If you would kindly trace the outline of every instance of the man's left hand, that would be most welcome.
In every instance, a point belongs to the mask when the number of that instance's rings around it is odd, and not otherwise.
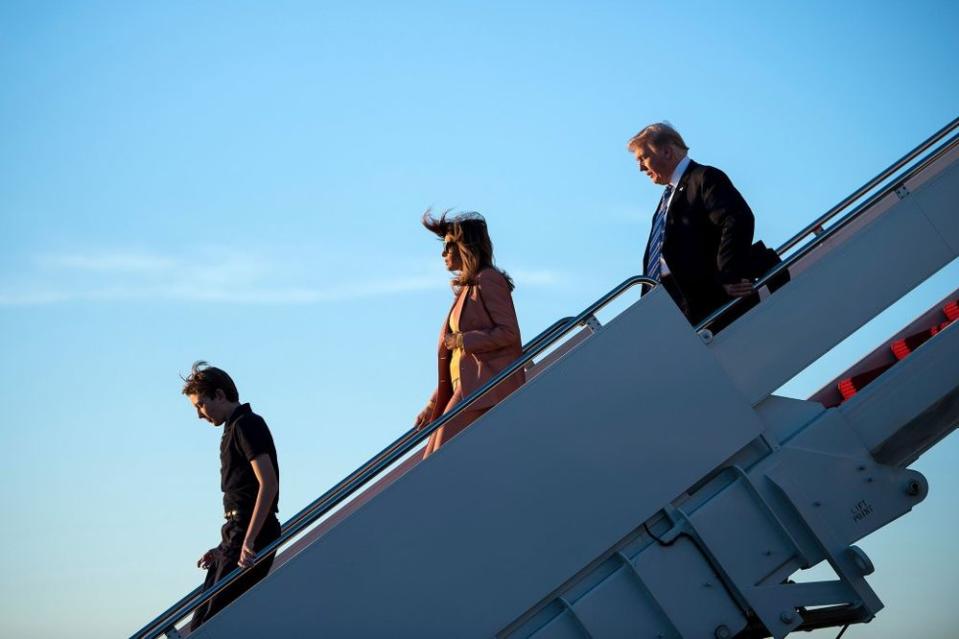
[[[753,293],[753,284],[751,280],[743,279],[738,282],[730,284],[724,284],[723,286],[728,295],[735,297],[744,297]]]
[[[244,542],[239,559],[238,564],[241,568],[247,568],[253,565],[253,561],[256,555],[256,553],[250,544]]]

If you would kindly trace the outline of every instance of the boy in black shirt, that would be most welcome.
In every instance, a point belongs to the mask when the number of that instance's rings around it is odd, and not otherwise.
[[[221,529],[222,542],[204,554],[196,564],[207,571],[203,588],[208,589],[238,566],[245,568],[250,566],[257,552],[279,537],[280,525],[276,515],[278,510],[279,472],[275,447],[268,427],[261,417],[252,412],[249,404],[240,404],[237,390],[233,381],[226,372],[200,361],[194,364],[182,390],[196,410],[198,417],[224,429],[220,445],[221,485],[226,522]],[[238,579],[228,588],[195,611],[191,624],[192,631],[268,574],[273,561],[270,555]]]

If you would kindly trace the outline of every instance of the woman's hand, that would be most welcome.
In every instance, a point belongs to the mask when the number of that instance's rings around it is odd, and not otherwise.
[[[462,348],[462,333],[448,333],[445,335],[444,342],[445,347],[449,350],[453,350],[456,348]]]
[[[426,426],[431,420],[433,409],[433,404],[428,404],[417,416],[415,419],[414,426],[416,430],[420,430]]]

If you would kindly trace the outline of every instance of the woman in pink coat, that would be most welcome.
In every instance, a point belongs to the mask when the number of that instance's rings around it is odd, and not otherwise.
[[[485,384],[522,354],[520,331],[511,295],[514,284],[507,274],[494,266],[493,249],[484,218],[477,213],[464,213],[450,218],[447,211],[436,220],[428,209],[422,220],[423,225],[443,241],[443,256],[446,266],[455,276],[451,281],[455,299],[441,326],[438,349],[438,384],[430,400],[415,420],[415,427],[422,428],[451,410],[464,398]],[[424,459],[523,383],[526,379],[521,369],[485,394],[464,412],[433,433],[429,438]]]

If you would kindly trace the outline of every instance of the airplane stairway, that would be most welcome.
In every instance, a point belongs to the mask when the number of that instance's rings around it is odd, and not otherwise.
[[[773,391],[959,255],[959,118],[814,222],[780,249],[785,262],[759,281],[758,288],[788,267],[792,280],[718,334],[708,329],[721,311],[692,328],[659,286],[603,326],[594,317],[598,309],[645,278],[630,278],[578,316],[560,321],[527,346],[526,353],[487,387],[522,367],[529,367],[529,381],[424,462],[410,462],[422,440],[445,420],[403,436],[284,525],[283,544],[295,543],[295,552],[281,553],[271,574],[191,635],[200,639],[250,636],[579,638],[784,637],[794,630],[869,621],[883,606],[866,581],[873,565],[853,543],[913,509],[927,494],[925,478],[906,467],[959,424],[959,323],[935,315],[959,297],[959,290],[894,336],[896,351],[887,342],[807,401],[778,397]],[[174,626],[212,593],[192,592],[133,637],[181,636]],[[904,346],[911,351],[843,400],[839,383],[893,362]],[[793,584],[791,575],[827,560],[837,579]],[[348,502],[392,469],[391,479],[352,508]]]
[[[872,562],[852,543],[904,513],[926,496],[925,478],[897,463],[880,464],[856,430],[874,425],[857,417],[855,401],[871,401],[863,394],[842,406],[851,413],[829,410],[819,400],[799,401],[771,395],[755,408],[768,427],[765,433],[607,550],[594,561],[500,632],[497,637],[565,638],[580,637],[780,637],[789,632],[869,621],[882,606],[863,578],[872,572]],[[915,352],[912,371],[877,378],[869,391],[879,398],[887,397],[883,411],[899,401],[890,390],[903,386],[902,377],[910,379],[909,395],[929,378],[948,378],[952,390],[913,394],[914,407],[904,407],[905,413],[920,417],[943,397],[959,395],[959,329],[953,328]],[[840,579],[832,582],[790,583],[789,575],[827,559]],[[939,439],[959,423],[959,406],[954,401],[930,429],[928,420],[918,449],[927,449],[932,431]],[[903,432],[909,432],[916,422],[899,420]],[[834,383],[819,393],[837,390]]]

